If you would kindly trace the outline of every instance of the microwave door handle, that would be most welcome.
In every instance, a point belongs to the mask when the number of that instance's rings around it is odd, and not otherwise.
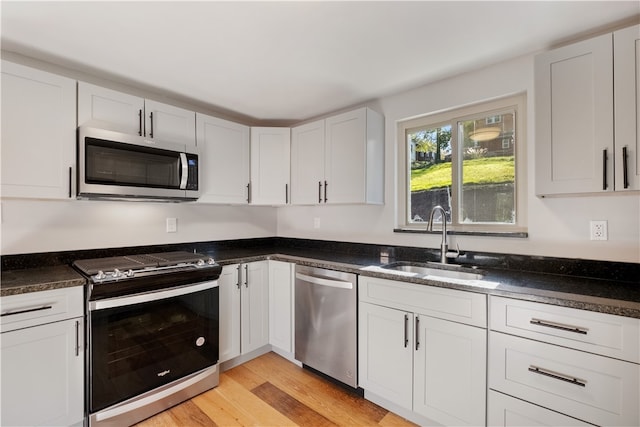
[[[181,172],[180,177],[181,175],[180,184],[180,189],[185,190],[187,186],[188,178],[188,165],[186,153],[180,153]]]

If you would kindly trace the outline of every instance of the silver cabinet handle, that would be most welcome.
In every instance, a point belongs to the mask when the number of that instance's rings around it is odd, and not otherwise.
[[[251,183],[249,182],[246,187],[247,187],[247,203],[251,203]]]
[[[80,339],[79,335],[80,323],[81,322],[77,321],[75,323],[76,347],[76,356],[79,356],[80,352]]]
[[[153,112],[150,112],[150,128],[149,137],[152,138],[153,138],[153,130],[154,132],[153,125]]]
[[[582,387],[586,387],[587,381],[568,375],[549,370],[532,365],[530,365],[528,369],[530,372],[534,373],[559,380],[573,384]]]
[[[289,202],[288,196],[289,196],[288,184],[285,184],[285,204],[288,204]]]
[[[322,182],[320,181],[317,183],[319,184],[318,191],[318,203],[322,203]]]
[[[238,265],[237,270],[237,281],[236,285],[239,290],[241,287],[241,267],[242,266]]]
[[[407,348],[409,340],[408,335],[408,324],[409,318],[408,314],[405,314],[404,317],[404,348]]]
[[[138,131],[139,136],[143,136],[143,114],[142,109],[139,109],[139,133]]]
[[[248,288],[248,265],[243,266],[245,267],[245,288]]]
[[[417,351],[419,348],[420,343],[419,340],[419,316],[416,315],[415,322],[415,329],[416,327],[415,336],[415,350]]]
[[[1,314],[0,313],[0,317],[3,317],[12,315],[16,315],[20,314],[33,312],[45,310],[52,309],[52,305],[46,305],[48,306],[43,306],[39,307],[20,310],[14,311],[9,310]]]
[[[570,332],[587,335],[588,331],[588,328],[581,327],[559,323],[540,319],[534,318],[530,319],[530,324],[550,328],[557,329],[565,331]]]

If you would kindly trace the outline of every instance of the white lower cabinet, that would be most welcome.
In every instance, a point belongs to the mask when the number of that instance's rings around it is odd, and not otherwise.
[[[535,412],[554,411],[595,425],[626,426],[640,425],[640,366],[638,358],[638,328],[640,320],[547,305],[491,296],[491,331],[489,335],[489,387],[493,390],[542,407]],[[489,412],[495,425],[517,425],[521,424],[501,424],[502,402],[495,408],[490,400]],[[612,353],[616,358],[607,356]]]
[[[3,332],[0,337],[1,377],[1,407],[0,424],[4,426],[15,425],[52,426],[82,425],[84,418],[84,340],[83,295],[82,287],[2,297]],[[50,319],[66,315],[67,319],[46,323]],[[34,319],[42,319],[41,324],[32,326]]]
[[[269,342],[276,350],[280,350],[286,353],[293,353],[293,329],[294,325],[293,318],[294,309],[293,288],[293,273],[295,264],[285,262],[269,260]]]
[[[485,425],[486,391],[486,329],[440,318],[433,316],[429,301],[435,298],[447,298],[471,301],[477,298],[487,300],[484,295],[373,278],[361,277],[359,284],[359,385],[365,390],[365,398],[370,393],[419,416],[416,420],[423,422],[431,421],[447,425]],[[380,299],[375,296],[376,304],[368,301],[380,285],[384,288],[395,288],[394,297],[385,305],[380,305]],[[425,301],[425,312],[430,311],[429,315],[407,308],[421,305]],[[458,314],[447,312],[447,305],[440,305],[445,317]],[[469,324],[482,321],[474,317],[469,319]],[[401,302],[406,297],[406,303]]]
[[[554,426],[565,426],[569,427],[578,426],[590,426],[592,425],[576,419],[559,413],[492,390],[489,390],[488,402],[487,425],[493,427],[521,427]]]
[[[234,264],[224,266],[219,280],[220,308],[220,325],[219,362],[224,362],[238,356],[243,355],[269,344],[269,274],[268,261],[258,261],[244,264]]]

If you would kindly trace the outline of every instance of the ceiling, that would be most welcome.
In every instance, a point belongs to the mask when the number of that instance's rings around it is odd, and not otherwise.
[[[1,5],[1,42],[4,49],[127,84],[139,84],[176,98],[222,110],[259,121],[287,120],[291,122],[300,121],[545,48],[640,15],[640,1],[536,1],[464,2],[411,1],[342,2],[338,1],[230,2],[209,1],[73,2],[2,1]]]

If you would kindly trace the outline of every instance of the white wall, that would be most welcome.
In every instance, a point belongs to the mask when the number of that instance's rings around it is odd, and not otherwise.
[[[15,199],[2,201],[2,255],[42,252],[135,246],[261,237],[273,237],[276,232],[276,210],[269,207],[240,207],[205,205],[189,203],[121,202],[97,201],[61,201],[21,200]],[[177,218],[177,233],[166,233],[166,217]]]
[[[396,216],[397,186],[397,122],[409,118],[512,94],[527,92],[527,196],[528,238],[505,238],[470,236],[452,236],[450,240],[464,250],[632,262],[640,262],[640,196],[636,195],[557,198],[538,199],[534,194],[534,159],[533,56],[527,55],[520,58],[381,99],[370,106],[384,114],[386,130],[385,187],[386,202],[384,206],[346,206],[288,207],[278,209],[278,236],[287,237],[312,238],[342,241],[438,248],[441,236],[392,232],[398,224]],[[608,220],[609,241],[589,241],[589,224],[590,220]],[[313,218],[320,218],[320,229],[313,229]]]

